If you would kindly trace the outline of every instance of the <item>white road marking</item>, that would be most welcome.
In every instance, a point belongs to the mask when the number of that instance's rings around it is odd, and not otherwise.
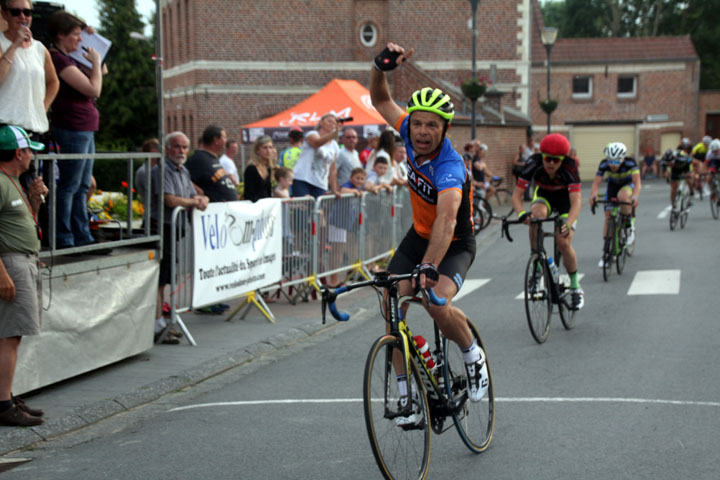
[[[490,281],[490,279],[466,279],[463,284],[460,290],[452,300],[455,301],[471,293],[475,290],[481,287]]]
[[[680,286],[681,270],[649,270],[647,271],[638,271],[635,275],[632,283],[628,291],[627,295],[650,295],[679,294]]]
[[[560,280],[561,282],[565,282],[569,285],[570,282],[568,274],[561,274],[560,276]],[[524,300],[524,291],[522,291],[514,298],[517,300]],[[579,273],[578,276],[578,281],[582,280],[583,276],[584,278],[584,273]]]
[[[672,207],[669,204],[665,209],[660,212],[657,216],[658,219],[664,219],[668,216],[670,212]]]
[[[707,401],[676,400],[609,397],[497,397],[494,402],[511,403],[618,403],[662,405],[720,407],[720,402]],[[303,404],[359,403],[363,402],[363,398],[352,398],[348,399],[286,399],[206,403],[173,408],[167,413],[203,408],[210,408],[230,406],[257,406]]]

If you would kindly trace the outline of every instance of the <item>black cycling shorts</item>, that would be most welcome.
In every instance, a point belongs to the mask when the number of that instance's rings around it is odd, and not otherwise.
[[[469,236],[451,242],[447,252],[438,267],[439,273],[453,280],[459,291],[463,283],[467,273],[475,257],[476,249],[475,236]],[[388,271],[392,274],[404,274],[412,272],[418,264],[420,264],[427,250],[429,240],[423,238],[411,227],[397,249],[388,267]]]
[[[557,212],[561,215],[569,213],[570,205],[569,193],[566,189],[554,191],[542,189],[538,187],[536,187],[533,198],[531,203],[544,203],[548,209],[548,215],[554,212]]]

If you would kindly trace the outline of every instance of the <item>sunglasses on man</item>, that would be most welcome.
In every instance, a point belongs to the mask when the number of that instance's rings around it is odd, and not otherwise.
[[[14,17],[18,17],[21,13],[26,17],[32,17],[33,11],[32,9],[10,8],[6,10]]]
[[[564,157],[562,156],[557,156],[546,154],[542,154],[543,161],[547,161],[549,163],[561,163]]]

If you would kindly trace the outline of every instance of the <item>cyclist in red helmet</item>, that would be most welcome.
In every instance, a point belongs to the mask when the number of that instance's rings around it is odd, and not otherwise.
[[[545,136],[540,145],[540,153],[533,154],[527,162],[517,181],[517,187],[513,193],[512,204],[519,218],[529,224],[529,218],[545,218],[556,210],[564,220],[564,224],[556,233],[556,237],[558,248],[562,254],[563,263],[570,277],[570,290],[573,309],[578,310],[584,305],[584,293],[579,284],[578,275],[577,257],[572,245],[572,241],[578,217],[581,210],[581,184],[576,162],[568,156],[571,143],[561,134],[550,134]],[[529,213],[523,209],[523,195],[532,180],[536,185]],[[531,249],[535,244],[533,240],[535,229],[531,226],[530,233]]]

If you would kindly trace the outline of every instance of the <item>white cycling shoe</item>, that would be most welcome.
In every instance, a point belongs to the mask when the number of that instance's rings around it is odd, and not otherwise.
[[[465,363],[466,374],[468,382],[468,397],[473,402],[479,402],[486,395],[489,385],[489,380],[487,366],[484,353],[481,348],[480,355],[480,360],[470,364]]]

